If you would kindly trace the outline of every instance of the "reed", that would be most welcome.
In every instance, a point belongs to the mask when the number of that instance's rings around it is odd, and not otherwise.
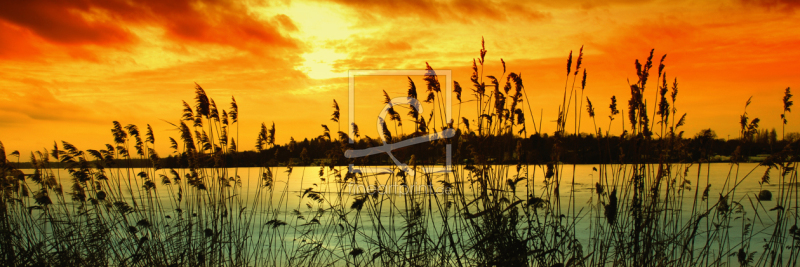
[[[238,105],[232,97],[229,109],[220,109],[200,85],[195,86],[194,106],[184,102],[181,118],[172,124],[179,134],[169,138],[173,154],[185,159],[185,168],[162,168],[152,127],[148,124],[143,138],[138,126],[112,122],[113,142],[98,150],[82,150],[65,141],[30,156],[31,170],[18,170],[20,153],[16,152],[17,165],[6,157],[5,147],[0,142],[0,228],[2,264],[8,266],[596,266],[796,266],[800,252],[798,221],[797,140],[777,142],[782,148],[754,168],[742,169],[742,154],[758,135],[759,119],[749,119],[746,106],[741,118],[741,132],[724,183],[711,185],[711,146],[715,144],[713,131],[705,131],[693,138],[683,138],[687,115],[677,116],[678,81],[668,85],[664,55],[659,63],[652,107],[644,101],[654,50],[642,63],[635,61],[638,81],[629,85],[628,118],[614,124],[619,111],[616,96],[611,96],[607,131],[597,127],[596,108],[583,91],[587,89],[587,70],[580,78],[580,95],[575,87],[584,58],[582,46],[574,65],[570,51],[564,92],[553,139],[542,139],[520,73],[506,72],[506,61],[499,59],[504,71],[498,76],[483,74],[487,51],[483,42],[478,57],[472,61],[472,100],[462,101],[462,86],[454,81],[458,112],[455,122],[445,120],[442,86],[433,68],[426,63],[425,92],[428,115],[410,107],[406,119],[415,126],[405,133],[399,105],[390,107],[388,122],[383,120],[380,140],[360,135],[356,124],[351,125],[353,137],[341,130],[339,105],[334,99],[331,120],[337,124],[337,134],[332,136],[327,124],[315,142],[325,149],[324,159],[315,159],[293,137],[288,145],[276,145],[276,125],[262,123],[254,148],[259,162],[255,177],[240,177],[252,171],[228,166],[242,153],[235,143],[239,136]],[[366,167],[369,158],[348,159],[343,156],[347,149],[364,148],[416,137],[447,127],[456,128],[456,136],[397,151],[395,155],[412,169]],[[584,100],[594,128],[591,135],[602,162],[592,166],[592,190],[586,203],[580,204],[575,165],[562,163],[582,149],[580,125]],[[446,145],[453,146],[453,170],[443,173],[426,171],[441,165]],[[793,101],[787,87],[781,112],[784,126]],[[743,183],[757,183],[762,187],[757,196],[737,190]],[[475,101],[475,114],[461,117],[462,105]],[[278,158],[287,153],[300,156],[278,169]],[[418,97],[414,80],[409,76],[407,97]],[[290,188],[290,180],[311,186],[297,191]],[[623,129],[621,136],[609,135],[613,126]],[[565,129],[570,118],[575,124],[572,134]],[[488,157],[498,151],[505,151],[502,159]],[[754,173],[757,168],[767,168],[761,178]],[[316,175],[307,175],[308,168],[320,168]],[[384,91],[385,104],[392,105],[389,94]],[[542,146],[550,147],[549,154],[540,155]],[[696,144],[700,151],[689,151],[690,144]],[[388,194],[390,190],[403,190],[404,194]],[[147,168],[133,164],[145,160]]]

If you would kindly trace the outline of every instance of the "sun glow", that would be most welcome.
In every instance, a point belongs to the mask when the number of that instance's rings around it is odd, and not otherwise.
[[[293,3],[285,8],[271,11],[274,12],[284,13],[293,19],[302,35],[297,37],[304,41],[310,50],[302,55],[304,61],[302,65],[297,67],[297,69],[307,74],[310,78],[317,79],[326,79],[346,76],[346,72],[336,72],[333,65],[338,60],[345,59],[348,54],[341,53],[330,47],[345,40],[352,36],[356,31],[351,28],[352,20],[348,20],[348,16],[335,5],[326,5],[303,3]]]
[[[298,67],[298,70],[300,70],[307,74],[310,78],[317,79],[324,79],[346,77],[347,75],[346,71],[336,71],[333,66],[337,60],[341,60],[347,58],[346,54],[339,53],[332,49],[326,48],[318,48],[313,52],[304,54],[303,57],[305,61],[302,66]]]

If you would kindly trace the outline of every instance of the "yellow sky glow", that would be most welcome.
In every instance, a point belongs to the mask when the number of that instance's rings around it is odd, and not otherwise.
[[[591,0],[551,1],[380,1],[339,0],[331,2],[303,1],[245,4],[220,0],[181,0],[165,6],[159,1],[89,1],[84,6],[68,2],[44,5],[32,1],[11,3],[0,11],[0,139],[8,151],[18,150],[26,155],[35,150],[51,149],[54,141],[66,140],[83,149],[99,148],[111,142],[111,121],[154,127],[159,153],[169,154],[167,138],[177,134],[164,120],[177,123],[181,115],[181,100],[193,104],[194,82],[200,84],[221,108],[228,109],[232,96],[237,100],[241,114],[238,142],[242,149],[251,149],[261,123],[276,122],[278,143],[321,135],[321,124],[335,125],[330,119],[332,102],[336,99],[347,117],[347,69],[424,69],[426,61],[435,69],[449,69],[465,89],[464,100],[472,99],[469,80],[472,64],[485,37],[487,53],[484,75],[502,76],[501,58],[507,62],[508,72],[521,73],[536,117],[542,113],[543,131],[552,133],[564,88],[567,55],[584,45],[584,67],[588,74],[585,95],[597,106],[598,124],[607,127],[608,101],[613,94],[624,107],[629,96],[628,81],[635,78],[634,60],[643,61],[654,48],[656,61],[665,53],[667,80],[677,79],[680,87],[677,105],[680,114],[687,113],[686,136],[712,127],[720,137],[737,137],[745,101],[753,95],[753,103],[747,111],[751,118],[760,117],[762,128],[781,130],[780,116],[784,88],[800,85],[796,64],[800,57],[796,0],[730,0],[714,2],[678,1],[595,1]],[[392,97],[405,95],[406,79],[363,80],[365,86],[359,87],[358,112],[372,114],[382,107],[383,89]],[[800,132],[800,114],[789,113],[787,132]],[[364,115],[364,121],[356,121],[374,138],[372,115]],[[412,77],[421,93],[425,91],[422,77]],[[650,104],[655,96],[653,83],[645,93]],[[581,130],[588,133],[594,124],[582,119]],[[619,118],[612,127],[612,134],[620,134]]]

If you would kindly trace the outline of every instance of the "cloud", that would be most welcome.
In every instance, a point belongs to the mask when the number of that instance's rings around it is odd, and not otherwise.
[[[80,46],[93,45],[98,47],[127,46],[141,41],[134,31],[139,28],[149,28],[154,27],[162,30],[165,38],[174,42],[222,45],[252,52],[261,53],[269,48],[294,49],[301,47],[300,42],[285,33],[298,30],[289,16],[279,15],[267,21],[262,20],[246,6],[231,1],[219,0],[196,1],[190,0],[165,1],[153,0],[132,1],[116,0],[48,1],[31,0],[33,1],[12,1],[4,4],[4,8],[0,9],[0,21],[10,24],[27,31],[49,43],[62,46]],[[37,47],[36,40],[29,38],[21,40],[26,46]]]
[[[404,63],[410,59],[415,59],[421,51],[420,48],[424,46],[419,44],[419,40],[413,40],[405,38],[390,38],[371,38],[359,37],[349,38],[345,40],[338,40],[329,44],[337,53],[349,54],[349,56],[343,59],[336,60],[332,65],[333,69],[338,72],[345,71],[349,69],[399,68],[406,67]],[[393,33],[396,35],[400,33]]]
[[[691,14],[632,20],[629,24],[619,24],[611,26],[609,35],[587,43],[585,52],[588,51],[584,64],[588,70],[587,92],[601,92],[606,95],[615,94],[618,100],[627,98],[625,77],[635,83],[634,60],[645,61],[650,49],[655,49],[653,60],[655,67],[663,54],[667,54],[665,71],[669,85],[676,77],[681,90],[676,104],[680,114],[686,111],[692,119],[684,130],[692,133],[703,128],[711,127],[720,132],[736,133],[738,125],[735,121],[741,113],[744,104],[750,96],[754,96],[753,104],[748,111],[753,117],[759,116],[765,126],[780,125],[774,109],[779,103],[782,90],[798,82],[790,67],[800,54],[794,49],[800,42],[797,36],[784,33],[792,28],[786,20],[764,19],[764,12],[743,11],[737,8],[700,16]],[[647,91],[655,87],[656,67],[653,68]]]
[[[0,21],[0,58],[5,59],[17,59],[32,58],[41,54],[41,50],[37,47],[28,44],[34,42],[35,37],[27,31],[14,25]]]
[[[27,89],[24,93],[18,93],[7,90],[0,90],[6,97],[0,99],[0,112],[4,112],[4,116],[11,119],[0,122],[0,127],[5,126],[4,124],[17,123],[28,123],[32,120],[37,121],[58,121],[81,122],[97,122],[101,121],[95,113],[77,104],[66,101],[62,101],[52,94],[49,90],[37,87]],[[34,86],[41,81],[28,81]]]
[[[352,0],[337,0],[336,2],[354,10],[361,19],[367,22],[374,22],[397,18],[414,18],[429,22],[441,22],[450,20],[465,23],[473,23],[477,20],[484,20],[505,22],[513,20],[534,21],[546,20],[550,17],[548,13],[532,9],[525,5],[510,1],[496,2],[472,0],[438,1],[417,0],[405,1],[374,1]]]
[[[654,1],[650,0],[570,0],[568,1],[537,1],[539,4],[550,7],[561,8],[573,8],[578,7],[584,9],[593,9],[613,6],[634,5],[640,5],[649,3]]]
[[[94,20],[85,16],[94,13],[92,9],[95,4],[84,1],[61,1],[54,3],[47,1],[12,1],[4,3],[4,7],[0,13],[3,20],[31,30],[43,38],[56,43],[67,44],[73,44],[90,43],[103,45],[130,41],[133,36],[123,27]]]
[[[743,5],[748,6],[756,6],[770,10],[775,10],[787,12],[792,12],[798,8],[800,8],[800,0],[739,0]]]
[[[287,31],[292,32],[297,32],[298,28],[295,23],[294,23],[290,17],[284,14],[279,14],[275,16],[274,15],[273,20],[277,21],[281,27]]]

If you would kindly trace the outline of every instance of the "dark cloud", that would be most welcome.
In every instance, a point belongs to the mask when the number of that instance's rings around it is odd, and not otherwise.
[[[5,59],[18,59],[37,56],[41,54],[40,48],[27,45],[33,41],[33,37],[29,32],[14,25],[0,21],[0,58]]]
[[[28,29],[45,39],[58,43],[67,44],[86,43],[105,44],[131,41],[132,37],[128,31],[120,26],[100,21],[93,21],[81,15],[92,14],[93,3],[85,1],[60,1],[56,2],[44,1],[5,1],[3,9],[0,9],[0,18],[6,21]]]
[[[280,15],[269,21],[262,21],[245,6],[237,3],[221,0],[198,1],[188,0],[167,1],[155,0],[128,1],[122,0],[99,0],[53,1],[33,0],[29,1],[6,1],[0,12],[0,20],[31,32],[47,42],[58,45],[86,45],[113,46],[131,44],[139,39],[130,29],[135,26],[157,27],[163,29],[165,37],[177,42],[218,44],[255,52],[263,51],[267,48],[286,48],[293,49],[299,47],[299,42],[283,33],[298,30],[289,16]]]

